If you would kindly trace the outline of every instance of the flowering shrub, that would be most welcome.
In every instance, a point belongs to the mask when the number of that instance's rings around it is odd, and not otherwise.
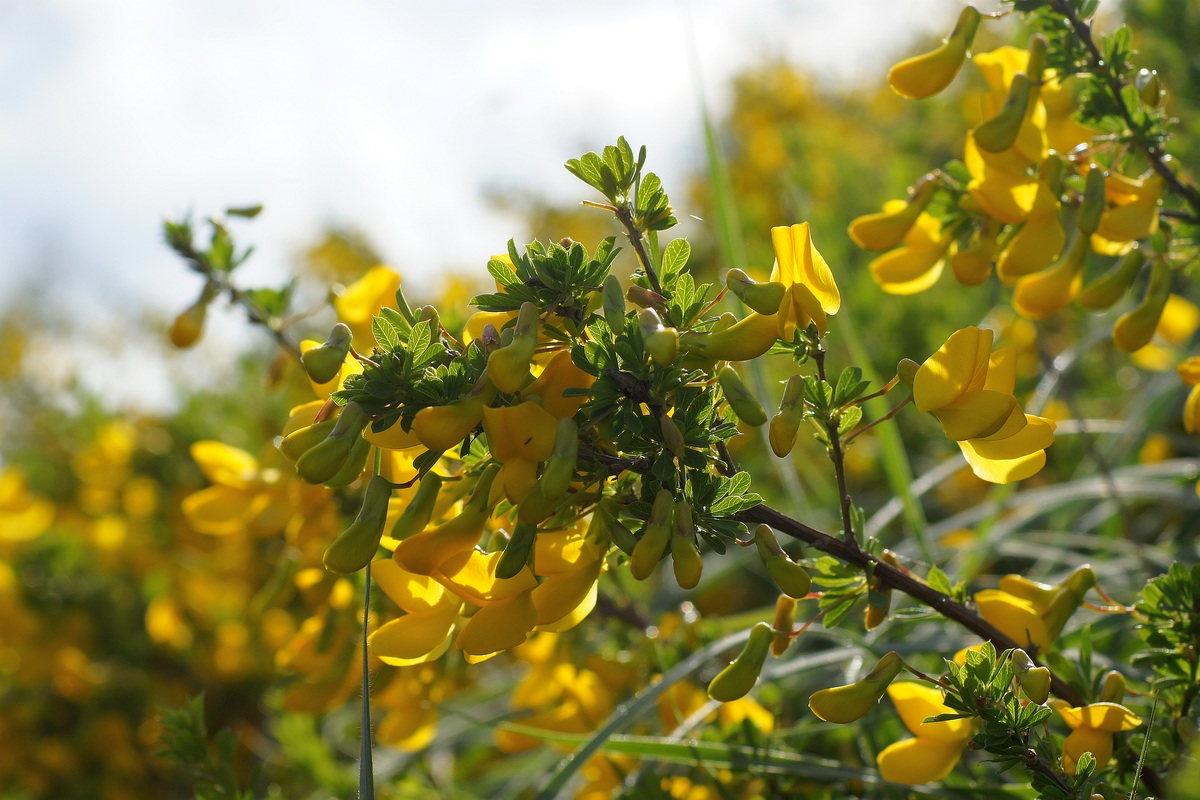
[[[294,288],[245,289],[232,225],[260,209],[230,209],[202,245],[188,219],[166,223],[166,242],[204,282],[168,333],[178,348],[201,339],[212,303],[230,302],[268,332],[278,353],[272,404],[245,432],[219,423],[201,433],[171,420],[103,421],[65,448],[71,483],[54,498],[14,466],[0,475],[0,666],[14,687],[3,691],[4,790],[35,796],[142,797],[428,796],[464,787],[483,796],[667,797],[765,796],[1186,797],[1195,726],[1198,574],[1188,534],[1200,529],[1195,505],[1198,356],[1187,357],[1200,317],[1190,300],[1200,194],[1171,153],[1162,81],[1137,64],[1126,27],[1097,37],[1093,0],[1016,0],[989,14],[968,6],[940,46],[893,66],[887,80],[902,98],[923,101],[952,87],[969,57],[979,71],[979,119],[963,131],[953,159],[917,178],[906,195],[848,223],[848,240],[876,254],[856,273],[853,255],[826,258],[834,232],[802,219],[775,220],[722,252],[770,252],[774,264],[713,262],[683,239],[668,191],[625,139],[565,164],[587,188],[586,212],[609,218],[621,237],[509,244],[485,265],[493,284],[462,305],[413,305],[397,271],[367,263],[328,303],[334,322],[323,340],[297,338],[314,323],[291,309]],[[956,318],[969,301],[943,301],[916,348],[884,371],[857,329],[864,319],[925,292],[990,297],[986,315]],[[1020,20],[1029,45],[972,49],[1005,16]],[[758,140],[774,170],[783,164],[769,128]],[[1124,406],[1137,367],[1154,377]]]

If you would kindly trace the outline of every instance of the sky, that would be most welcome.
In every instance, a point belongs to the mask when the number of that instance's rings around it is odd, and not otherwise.
[[[297,255],[329,224],[356,227],[416,286],[433,286],[444,270],[480,268],[511,237],[521,238],[520,221],[491,207],[483,190],[529,191],[568,202],[580,196],[576,180],[561,167],[566,159],[613,142],[619,134],[648,147],[653,167],[668,188],[702,163],[699,97],[719,115],[732,73],[772,57],[812,70],[827,81],[877,80],[917,33],[947,32],[961,6],[960,0],[747,0],[611,0],[602,4],[548,0],[500,3],[475,0],[436,3],[305,0],[0,0],[0,305],[22,299],[31,283],[42,289],[37,302],[90,307],[94,313],[122,316],[141,308],[169,315],[191,302],[200,285],[161,244],[161,220],[190,213],[199,219],[229,206],[265,204],[263,216],[235,232],[257,250],[242,274],[249,285],[281,282]]]

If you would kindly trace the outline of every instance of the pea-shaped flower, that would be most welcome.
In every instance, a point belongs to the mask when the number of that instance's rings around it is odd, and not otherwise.
[[[924,784],[943,779],[953,769],[974,732],[975,719],[968,718],[931,722],[924,721],[929,717],[954,713],[943,701],[941,691],[936,688],[913,682],[891,684],[887,690],[904,724],[916,737],[892,743],[878,754],[877,760],[881,776],[887,781],[911,784]]]

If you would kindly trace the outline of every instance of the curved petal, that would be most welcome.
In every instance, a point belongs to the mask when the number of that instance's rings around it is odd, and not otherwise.
[[[929,717],[955,712],[944,703],[942,692],[935,687],[920,683],[910,681],[890,684],[887,692],[906,727],[924,741],[933,741],[951,743],[963,743],[971,737],[975,721],[967,718],[929,723],[923,721]]]
[[[945,247],[922,249],[908,247],[897,248],[873,260],[869,266],[873,277],[885,292],[898,295],[909,295],[919,293],[933,286],[941,276],[944,266],[944,258],[948,243]]]
[[[809,223],[804,222],[787,227],[774,227],[771,232],[777,263],[771,279],[778,280],[788,286],[794,283],[802,283],[817,297],[825,314],[835,314],[840,308],[841,300],[840,293],[828,264],[817,250],[812,241]]]
[[[876,756],[880,774],[884,780],[896,783],[923,784],[941,780],[949,774],[961,757],[966,742],[940,742],[914,738],[902,740],[887,747]]]
[[[994,335],[992,331],[979,329],[972,326],[954,332],[942,347],[922,364],[915,375],[913,387],[914,401],[918,410],[924,413],[947,405],[969,390],[980,390],[985,382],[989,355]]]
[[[181,508],[190,525],[198,532],[213,535],[229,535],[245,530],[247,517],[257,496],[254,492],[222,485],[215,485],[191,494],[182,501]]]
[[[973,439],[968,443],[976,456],[989,461],[1006,461],[1024,457],[1051,446],[1054,442],[1055,427],[1053,421],[1032,415],[1025,415],[1026,423],[1013,435],[1006,438],[980,439]]]
[[[503,551],[489,553],[473,550],[467,553],[456,555],[443,562],[435,576],[444,587],[462,599],[475,605],[483,605],[508,599],[518,594],[530,591],[538,584],[529,567],[523,567],[515,576],[508,578],[496,578],[496,569]]]
[[[531,592],[526,591],[509,598],[483,606],[466,624],[460,632],[457,643],[464,653],[473,656],[485,656],[515,647],[523,643],[537,624],[537,611],[531,599]]]
[[[368,637],[368,645],[371,653],[390,665],[405,666],[427,662],[440,656],[449,646],[451,632],[458,614],[458,607],[447,606],[424,613],[408,614],[383,624]]]
[[[1079,758],[1085,753],[1090,752],[1096,760],[1096,769],[1103,768],[1111,758],[1113,750],[1113,734],[1086,727],[1080,727],[1072,732],[1063,743],[1062,761],[1064,768],[1069,774],[1075,774]]]
[[[459,604],[456,598],[446,592],[443,586],[432,578],[407,571],[392,559],[377,559],[372,562],[372,577],[380,589],[403,610],[412,614],[427,612],[443,606],[452,606],[457,608]]]
[[[940,408],[934,409],[933,413],[941,424],[945,435],[952,440],[957,441],[989,436],[1001,430],[1018,407],[1014,395],[994,391],[982,390],[968,393]]]
[[[1000,590],[985,590],[974,594],[974,600],[981,616],[1016,642],[1034,644],[1040,652],[1052,648],[1051,637],[1044,621],[1033,605],[1029,602]]]
[[[254,482],[259,469],[258,460],[245,451],[217,441],[206,440],[193,443],[190,448],[190,453],[200,470],[211,483],[239,488],[243,488]]]

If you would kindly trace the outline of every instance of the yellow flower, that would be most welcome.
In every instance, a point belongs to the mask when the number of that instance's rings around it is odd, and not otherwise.
[[[221,536],[244,532],[261,538],[282,532],[296,513],[291,490],[295,480],[286,480],[284,471],[262,465],[249,453],[217,441],[200,441],[191,446],[191,456],[213,485],[185,497],[180,506],[189,523],[198,532]]]
[[[1096,769],[1103,768],[1110,761],[1113,750],[1113,736],[1116,732],[1132,730],[1140,725],[1142,720],[1125,707],[1114,702],[1100,702],[1081,707],[1071,707],[1064,701],[1056,700],[1052,704],[1072,730],[1063,745],[1062,763],[1065,770],[1070,774],[1075,774],[1079,758],[1085,753],[1091,752],[1096,761]]]
[[[930,288],[940,277],[944,264],[944,258],[954,238],[944,232],[939,221],[923,211],[903,238],[903,245],[873,260],[869,266],[875,280],[885,292],[900,295],[914,294]]]
[[[929,717],[956,712],[944,704],[940,689],[912,682],[889,685],[888,692],[904,724],[917,737],[893,743],[880,752],[877,758],[880,774],[885,780],[898,783],[922,784],[942,780],[955,766],[972,735],[975,721],[969,718],[932,722],[924,722]]]
[[[1185,429],[1190,433],[1196,433],[1200,428],[1200,357],[1191,357],[1177,367],[1177,372],[1183,381],[1192,387],[1185,402],[1183,417]]]
[[[1095,251],[1104,255],[1121,255],[1130,249],[1134,241],[1152,236],[1159,230],[1159,206],[1163,189],[1163,179],[1156,174],[1143,179],[1134,179],[1113,172],[1105,179],[1105,195],[1109,206],[1102,216],[1097,231],[1092,237],[1092,246]]]
[[[790,341],[796,329],[805,329],[810,322],[815,322],[822,336],[826,328],[825,316],[838,312],[841,302],[840,293],[829,266],[813,244],[809,224],[805,222],[786,227],[773,227],[771,233],[776,260],[770,279],[783,284],[788,289],[776,317],[779,338]]]
[[[385,266],[379,265],[372,268],[358,280],[346,287],[333,301],[339,320],[347,325],[353,333],[353,346],[358,352],[369,353],[375,348],[375,342],[372,330],[372,318],[379,313],[383,306],[395,306],[395,294],[401,283],[399,274]]]
[[[483,409],[483,424],[492,456],[504,465],[500,475],[500,484],[511,503],[518,503],[529,494],[537,480],[537,464],[549,458],[553,453],[557,428],[557,419],[541,405],[529,399],[515,406]]]
[[[901,96],[911,99],[923,99],[938,93],[949,85],[962,67],[978,27],[981,16],[978,10],[968,5],[962,11],[952,32],[939,47],[932,51],[903,60],[892,67],[888,75],[889,85]]]
[[[960,449],[975,474],[982,479],[992,483],[1003,484],[1023,480],[1036,474],[1044,467],[1046,460],[1045,449],[1053,444],[1056,426],[1053,420],[1024,413],[1025,423],[1017,433],[1002,439],[970,439],[958,442]]]
[[[940,349],[922,364],[916,373],[913,384],[913,398],[917,409],[923,413],[933,413],[939,420],[947,437],[956,441],[991,436],[1021,429],[1012,416],[1017,404],[1010,388],[994,385],[1002,382],[1008,373],[1007,365],[1012,361],[1006,350],[991,355],[991,346],[994,336],[992,331],[979,329],[972,326],[955,332]],[[1005,369],[992,370],[989,383],[989,366],[993,360],[1005,365]]]
[[[372,575],[379,588],[406,614],[383,624],[371,634],[368,641],[370,652],[385,663],[395,666],[415,665],[438,658],[447,650],[451,642],[451,633],[463,602],[432,578],[408,572],[390,558],[372,561]]]
[[[1031,601],[1021,598],[1002,590],[994,589],[975,593],[974,600],[981,616],[1018,644],[1035,646],[1038,652],[1044,652],[1052,647],[1052,638],[1040,613]]]
[[[25,541],[36,537],[46,530],[52,524],[56,512],[54,504],[48,500],[36,496],[28,490],[24,475],[13,468],[6,468],[0,475],[0,541]]]

